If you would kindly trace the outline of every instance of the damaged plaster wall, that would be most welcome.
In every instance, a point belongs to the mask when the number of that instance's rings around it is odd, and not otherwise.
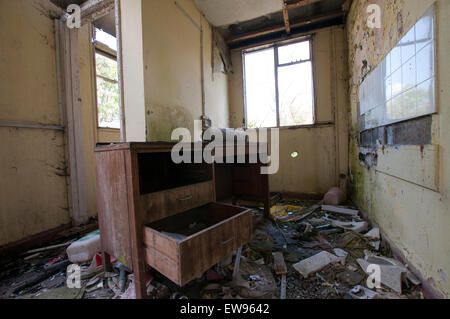
[[[193,135],[194,125],[194,120],[200,120],[202,113],[202,107],[200,33],[190,18],[198,25],[203,27],[203,35],[206,115],[211,118],[213,127],[228,127],[227,75],[220,73],[213,73],[211,60],[212,54],[212,30],[208,23],[197,8],[193,0],[181,0],[177,3],[183,8],[188,16],[172,1],[142,1],[142,12],[144,76],[147,135],[147,141],[170,141],[172,131],[179,127],[187,127]]]
[[[62,130],[48,129],[12,128],[0,127],[0,175],[3,183],[0,189],[0,246],[17,241],[32,235],[70,223],[66,177],[67,173],[64,150],[64,134]],[[4,121],[61,126],[57,84],[55,37],[54,23],[50,16],[45,0],[38,1],[20,0],[0,0],[0,42],[2,46],[0,53],[0,120]]]
[[[64,131],[22,128],[1,128],[0,129],[0,145],[3,151],[0,157],[0,170],[4,185],[10,185],[0,189],[0,247],[71,222],[68,201],[68,189],[66,180],[68,169],[65,159]],[[1,95],[0,121],[61,125],[56,72],[56,49],[54,24],[53,19],[58,15],[49,12],[50,8],[46,7],[47,0],[27,0],[13,1],[1,0],[0,36],[1,42],[11,44],[0,52],[0,97]],[[92,24],[87,22],[79,31],[78,43],[79,49],[83,131],[83,150],[85,161],[87,196],[88,217],[97,217],[96,187],[94,159],[94,148],[97,142],[120,142],[120,130],[97,129],[94,49],[92,41]],[[13,24],[18,26],[13,29],[6,27]],[[20,25],[16,24],[19,16]]]
[[[450,75],[450,63],[448,57],[450,43],[447,32],[450,28],[450,2],[446,0],[400,0],[396,1],[372,0],[354,1],[348,20],[347,29],[349,46],[351,125],[350,164],[352,180],[352,189],[353,199],[372,220],[379,225],[387,238],[399,249],[401,253],[421,274],[428,285],[440,292],[446,297],[450,297],[450,255],[448,226],[450,222],[449,208],[450,204],[449,194],[450,178],[448,168],[450,157],[449,148],[450,132],[447,125],[450,120]],[[436,6],[437,28],[436,34],[437,44],[437,66],[438,114],[432,117],[432,145],[419,147],[390,147],[385,151],[388,155],[378,152],[378,156],[393,156],[380,159],[384,166],[398,166],[398,160],[406,165],[394,168],[398,171],[389,174],[381,172],[379,168],[365,168],[360,163],[359,147],[357,143],[358,129],[358,92],[361,79],[378,65],[386,55],[426,11],[434,2]],[[429,189],[424,182],[406,181],[402,176],[411,175],[409,162],[411,158],[416,159],[414,163],[418,170],[435,172],[438,178],[436,190]],[[368,4],[378,4],[382,9],[382,29],[369,29],[366,24],[368,16],[366,12]],[[433,150],[438,148],[439,152],[435,160],[430,160],[422,153],[430,148]]]
[[[347,122],[348,110],[347,79],[348,81],[346,37],[344,28],[340,26],[316,31],[313,37],[313,51],[315,84],[315,109],[317,126],[291,129],[285,128],[280,129],[280,171],[269,178],[271,191],[291,194],[297,196],[312,195],[321,196],[334,186],[340,186],[346,189],[346,183],[348,171],[348,126]],[[242,128],[244,121],[244,103],[242,57],[241,51],[232,51],[234,74],[229,77],[230,121],[233,128]],[[290,157],[292,152],[298,152],[299,156],[295,158]]]

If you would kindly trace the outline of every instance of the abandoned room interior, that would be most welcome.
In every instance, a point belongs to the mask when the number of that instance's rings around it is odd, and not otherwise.
[[[450,297],[450,131],[448,127],[450,120],[450,0],[0,0],[0,299],[446,299]]]

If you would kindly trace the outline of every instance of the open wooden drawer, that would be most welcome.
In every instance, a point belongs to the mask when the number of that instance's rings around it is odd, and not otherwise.
[[[252,237],[252,215],[250,210],[223,204],[211,203],[210,204],[181,213],[146,225],[144,233],[145,251],[145,256],[147,264],[157,270],[178,285],[183,286],[199,276],[237,249],[250,241]]]

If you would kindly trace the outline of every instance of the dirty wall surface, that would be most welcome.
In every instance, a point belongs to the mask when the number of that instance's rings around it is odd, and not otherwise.
[[[449,95],[450,87],[450,64],[448,58],[450,43],[448,36],[450,8],[450,1],[413,0],[377,1],[358,0],[354,1],[347,23],[347,33],[349,44],[350,96],[351,115],[350,134],[350,166],[352,181],[352,194],[355,201],[381,229],[407,260],[419,271],[430,286],[448,298],[450,293],[450,254],[448,225],[450,221],[449,208],[449,179],[448,168],[450,156],[449,151],[450,134],[447,123],[450,119]],[[438,178],[438,191],[431,190],[423,186],[380,172],[375,168],[367,169],[359,164],[359,149],[357,144],[358,128],[358,92],[361,79],[374,69],[433,3],[436,3],[437,79],[438,115],[433,115],[432,132],[432,144],[439,147],[439,155],[435,161],[421,163],[420,170],[433,170]],[[382,29],[369,29],[366,23],[368,16],[366,9],[369,4],[378,4],[382,10]],[[408,153],[400,148],[391,148],[398,151],[399,159],[408,163]],[[409,168],[407,164],[399,168],[400,172]],[[390,165],[397,165],[392,160]]]

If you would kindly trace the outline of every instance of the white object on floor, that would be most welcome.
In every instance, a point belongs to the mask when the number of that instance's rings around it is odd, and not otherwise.
[[[317,272],[321,270],[328,265],[335,263],[340,262],[341,259],[332,254],[325,251],[323,251],[311,257],[301,261],[293,266],[295,270],[297,270],[303,277],[307,278],[311,274]]]
[[[82,263],[86,262],[91,261],[96,254],[101,250],[100,232],[99,230],[89,234],[84,237],[73,243],[68,247],[66,251],[68,255],[70,262],[75,263]]]

